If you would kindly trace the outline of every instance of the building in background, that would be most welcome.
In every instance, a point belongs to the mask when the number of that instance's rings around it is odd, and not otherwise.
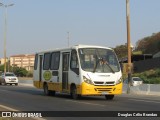
[[[34,66],[34,62],[35,56],[34,54],[22,54],[20,55],[16,55],[10,56],[10,66],[15,67],[20,67],[24,68],[28,71],[33,71]]]
[[[0,58],[0,65],[3,65],[4,63],[4,58]],[[8,62],[8,58],[6,58],[6,62]]]

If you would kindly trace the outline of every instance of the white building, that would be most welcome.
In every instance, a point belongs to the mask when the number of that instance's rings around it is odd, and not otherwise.
[[[35,56],[34,54],[22,54],[20,55],[16,55],[10,56],[10,65],[14,67],[20,67],[24,68],[28,71],[33,71],[34,66],[34,62]]]

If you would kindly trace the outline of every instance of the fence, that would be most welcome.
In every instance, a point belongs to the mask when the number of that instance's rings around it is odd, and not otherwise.
[[[134,66],[134,72],[141,72],[151,69],[156,68],[160,68],[160,57],[158,58],[149,59],[140,61],[133,62]]]

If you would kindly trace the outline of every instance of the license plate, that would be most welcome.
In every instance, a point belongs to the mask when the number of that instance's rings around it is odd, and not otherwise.
[[[103,92],[100,94],[104,95],[108,94],[108,92]]]

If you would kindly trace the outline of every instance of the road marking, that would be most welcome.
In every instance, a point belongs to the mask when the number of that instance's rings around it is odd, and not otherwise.
[[[71,100],[66,100],[66,101],[78,103],[86,104],[91,105],[100,106],[104,107],[105,105],[98,104],[86,102],[82,102]]]
[[[128,99],[128,100],[137,101],[145,102],[156,103],[160,104],[160,102],[156,101],[143,100],[132,99]]]
[[[0,105],[0,108],[2,108],[6,109],[10,111],[19,111],[17,110],[3,105]]]

